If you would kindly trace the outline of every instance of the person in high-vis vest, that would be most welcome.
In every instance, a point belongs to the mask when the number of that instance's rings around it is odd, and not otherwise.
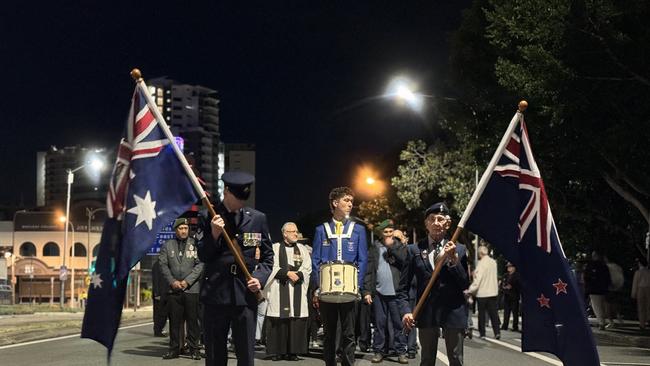
[[[320,266],[329,262],[342,262],[354,265],[357,270],[357,282],[356,287],[359,295],[363,289],[363,281],[367,265],[367,245],[365,228],[349,218],[353,206],[354,196],[353,191],[347,187],[333,188],[329,195],[329,203],[332,214],[332,219],[316,227],[313,244],[312,259],[312,281],[316,289],[312,298],[313,306],[320,310],[324,331],[323,357],[327,366],[336,366],[336,338],[337,326],[340,320],[340,336],[341,362],[343,366],[350,366],[354,364],[355,338],[355,299],[347,302],[329,302],[320,299]]]

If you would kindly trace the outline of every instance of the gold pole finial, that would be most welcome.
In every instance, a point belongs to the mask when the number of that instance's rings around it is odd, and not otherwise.
[[[134,68],[130,73],[131,77],[136,81],[138,81],[143,78],[142,77],[141,71],[137,68]]]
[[[528,102],[525,100],[523,100],[519,102],[518,107],[519,112],[523,112],[522,113],[526,110],[528,106]]]

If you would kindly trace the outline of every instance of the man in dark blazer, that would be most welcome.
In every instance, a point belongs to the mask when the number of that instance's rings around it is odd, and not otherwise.
[[[467,326],[468,309],[465,302],[464,291],[469,287],[466,247],[461,244],[450,243],[445,237],[451,225],[448,207],[443,203],[436,203],[425,211],[425,224],[428,235],[415,246],[409,247],[409,265],[404,267],[398,292],[405,329],[411,329],[415,324],[409,299],[409,292],[412,279],[417,278],[417,300],[421,298],[432,274],[436,260],[444,253],[448,253],[447,260],[442,265],[440,273],[417,319],[417,324],[421,346],[421,366],[431,366],[435,365],[440,327],[443,331],[450,366],[463,366],[463,347],[464,331]]]
[[[206,365],[214,365],[227,366],[227,343],[228,331],[232,325],[232,337],[238,361],[238,366],[252,366],[254,362],[254,352],[257,302],[255,293],[260,291],[266,282],[273,266],[273,254],[266,216],[261,212],[243,205],[249,196],[254,177],[250,174],[242,172],[226,172],[222,177],[225,187],[223,201],[216,207],[217,215],[210,219],[205,212],[201,214],[202,235],[198,245],[199,258],[205,263],[204,279],[201,291],[201,301],[204,305],[204,330],[206,350]],[[225,229],[235,244],[239,246],[246,266],[252,275],[252,279],[247,281],[227,245],[223,233]],[[258,246],[260,251],[259,263],[255,256]]]
[[[187,342],[193,359],[200,360],[199,345],[200,332],[198,322],[199,279],[203,269],[203,264],[198,260],[196,244],[193,238],[189,238],[189,224],[187,218],[179,218],[173,225],[176,237],[165,242],[161,248],[158,259],[163,280],[166,284],[168,289],[167,297],[170,320],[170,349],[162,358],[167,359],[179,358],[181,328],[185,322],[187,325]]]

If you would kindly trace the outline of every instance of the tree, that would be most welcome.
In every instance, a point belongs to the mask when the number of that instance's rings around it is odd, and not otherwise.
[[[494,151],[518,100],[526,98],[531,104],[526,117],[534,151],[544,178],[556,221],[568,255],[621,241],[639,245],[649,224],[650,151],[645,147],[650,139],[649,106],[646,101],[650,95],[648,66],[645,61],[650,52],[649,29],[645,24],[650,6],[644,1],[576,1],[572,2],[531,0],[516,1],[477,0],[465,11],[462,26],[451,36],[450,68],[448,84],[463,103],[442,105],[440,110],[444,126],[475,159],[482,170]]]
[[[474,168],[475,164],[471,152],[466,148],[458,148],[450,149],[440,143],[427,147],[423,140],[409,141],[406,148],[400,155],[401,164],[398,168],[398,175],[392,178],[392,184],[397,190],[397,195],[404,204],[408,210],[418,209],[423,210],[435,200],[445,200],[456,214],[461,214],[467,204],[474,188]]]

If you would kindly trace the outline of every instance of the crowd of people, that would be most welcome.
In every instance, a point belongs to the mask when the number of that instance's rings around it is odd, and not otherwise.
[[[350,218],[354,200],[353,191],[345,186],[333,189],[327,197],[332,218],[316,227],[311,243],[299,242],[299,227],[289,221],[281,227],[282,240],[272,243],[265,214],[244,205],[254,179],[250,174],[237,172],[223,174],[225,188],[224,199],[215,207],[216,215],[201,214],[197,232],[191,236],[189,222],[182,217],[174,222],[175,238],[164,243],[153,269],[154,295],[154,335],[164,337],[164,326],[169,318],[169,350],[161,357],[172,360],[184,352],[198,360],[205,356],[206,365],[226,365],[229,350],[235,352],[239,366],[253,365],[255,351],[264,348],[270,359],[295,361],[315,348],[321,350],[326,366],[354,365],[355,351],[372,352],[372,363],[379,363],[389,356],[396,357],[397,363],[406,364],[420,352],[421,366],[435,365],[438,340],[443,336],[450,365],[463,365],[464,338],[472,337],[472,309],[478,310],[478,330],[480,337],[486,338],[486,324],[489,319],[495,339],[499,339],[503,330],[520,331],[520,300],[523,283],[514,265],[508,261],[504,277],[498,278],[498,265],[486,246],[479,246],[477,267],[471,272],[466,246],[449,240],[449,230],[452,225],[449,209],[444,203],[433,204],[423,214],[423,225],[427,235],[414,244],[389,218],[373,229],[378,239],[368,243],[366,224]],[[608,294],[622,286],[615,265],[595,256],[584,272],[585,287],[593,308],[605,328],[606,307],[610,314],[616,314],[616,307],[608,304]],[[640,326],[644,328],[649,315],[650,272],[641,262],[634,278],[632,297],[638,299]],[[431,287],[426,288],[434,273],[438,274]],[[498,315],[499,303],[503,308],[503,322]],[[235,243],[235,253],[229,246],[228,237]]]

